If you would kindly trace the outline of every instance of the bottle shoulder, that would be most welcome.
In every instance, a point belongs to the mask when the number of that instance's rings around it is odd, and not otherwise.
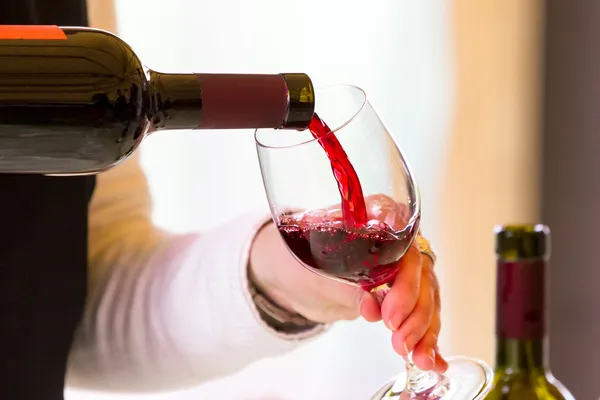
[[[130,46],[119,37],[107,31],[97,29],[73,28],[66,28],[69,43],[67,47],[71,47],[71,51],[78,54],[82,57],[89,58],[91,62],[99,62],[104,68],[108,67],[111,72],[115,73],[119,71],[129,74],[133,71],[137,71],[141,72],[144,68],[141,61]]]
[[[152,116],[152,103],[148,88],[147,74],[137,56],[125,42],[109,32],[83,28],[64,28],[66,39],[40,40],[0,40],[0,143],[0,173],[34,173],[58,175],[71,175],[93,173],[105,170],[119,162],[135,150],[148,130]]]
[[[573,396],[563,384],[555,378],[550,371],[542,369],[536,370],[518,370],[520,371],[507,370],[495,371],[493,385],[485,400],[574,400]]]

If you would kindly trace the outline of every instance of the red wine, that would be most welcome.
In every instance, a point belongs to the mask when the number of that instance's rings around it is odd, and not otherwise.
[[[97,29],[74,27],[0,25],[0,173],[30,173],[64,175],[89,174],[103,171],[117,164],[130,155],[149,132],[176,129],[220,129],[255,128],[306,129],[314,113],[314,96],[303,95],[314,91],[309,77],[303,74],[250,75],[246,74],[173,74],[156,72],[145,67],[130,47],[115,35]]]
[[[352,230],[346,229],[342,220],[321,219],[308,214],[283,215],[278,225],[279,231],[290,250],[300,261],[320,273],[356,284],[368,291],[382,284],[391,282],[397,272],[400,261],[410,246],[413,238],[418,230],[418,219],[400,232],[393,231],[387,224],[378,222],[371,222],[359,229]]]
[[[341,216],[333,210],[316,210],[311,213],[281,216],[278,225],[279,231],[291,252],[303,263],[320,273],[359,285],[365,290],[369,291],[382,284],[391,282],[396,274],[401,260],[412,242],[414,236],[418,230],[419,221],[404,218],[403,231],[395,232],[385,220],[370,219],[359,178],[346,153],[336,136],[322,119],[316,113],[309,125],[309,129],[327,154],[341,197]],[[382,198],[376,204],[380,216],[392,216],[390,223],[395,227],[398,217],[404,217],[399,206]]]
[[[309,129],[315,139],[317,137],[320,144],[326,153],[330,161],[332,170],[337,183],[341,198],[342,209],[345,227],[348,229],[354,229],[364,226],[367,222],[367,212],[363,193],[359,178],[346,153],[336,136],[322,119],[315,113],[309,125]]]

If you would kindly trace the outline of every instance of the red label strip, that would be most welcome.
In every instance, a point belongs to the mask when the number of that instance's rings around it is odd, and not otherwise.
[[[0,40],[4,39],[21,40],[66,40],[67,38],[66,34],[60,27],[52,25],[0,25]]]

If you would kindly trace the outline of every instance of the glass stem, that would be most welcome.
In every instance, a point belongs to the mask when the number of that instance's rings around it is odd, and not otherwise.
[[[412,351],[406,356],[404,356],[405,366],[407,373],[406,392],[413,394],[421,394],[425,392],[428,392],[436,388],[442,377],[437,373],[433,371],[423,371],[416,366],[412,360]],[[381,305],[385,297],[391,288],[391,284],[387,283],[371,289],[370,293],[374,295],[379,303]]]
[[[407,373],[407,377],[406,388],[407,392],[415,394],[420,394],[431,390],[437,387],[437,385],[440,380],[440,375],[433,371],[423,371],[414,364],[412,360],[412,353],[407,356],[404,356],[405,366]]]

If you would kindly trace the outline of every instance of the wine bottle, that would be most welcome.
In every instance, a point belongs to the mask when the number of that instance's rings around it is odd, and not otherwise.
[[[547,310],[545,296],[546,279],[550,249],[550,230],[546,225],[528,225],[500,226],[496,228],[497,276],[496,333],[496,360],[493,385],[491,391],[486,395],[486,400],[573,400],[573,396],[551,373],[548,362],[548,340],[546,332],[546,320]]]
[[[255,74],[176,74],[156,72],[145,67],[130,47],[120,38],[103,30],[78,27],[0,25],[0,173],[32,173],[54,175],[78,175],[98,173],[113,167],[129,156],[150,132],[177,129],[234,129],[253,128],[306,129],[314,113],[314,93],[311,80],[307,75],[298,73],[265,75]]]

